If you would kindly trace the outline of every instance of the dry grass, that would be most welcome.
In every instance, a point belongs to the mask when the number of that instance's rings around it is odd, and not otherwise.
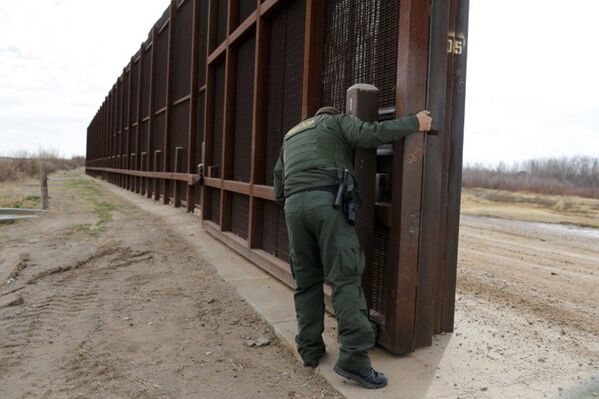
[[[0,157],[0,182],[19,181],[35,177],[39,177],[40,160],[44,159],[46,169],[49,174],[61,170],[71,170],[84,165],[86,159],[81,156],[77,156],[67,159],[59,157],[58,153],[49,151],[41,151],[36,154],[24,152],[16,154],[11,157]]]
[[[599,158],[577,156],[568,158],[550,158],[524,161],[515,163],[511,165],[500,164],[494,168],[481,165],[466,165],[463,172],[463,186],[467,188],[482,188],[511,191],[558,195],[574,196],[592,198],[599,198]]]
[[[469,215],[497,217],[507,219],[551,223],[558,223],[599,228],[599,199],[571,196],[539,194],[477,188],[464,188],[462,194],[462,213]]]

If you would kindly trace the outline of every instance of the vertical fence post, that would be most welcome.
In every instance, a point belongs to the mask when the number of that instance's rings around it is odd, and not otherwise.
[[[151,34],[152,40],[150,62],[150,77],[149,100],[149,116],[147,133],[148,135],[147,145],[148,163],[148,171],[157,171],[157,165],[155,162],[156,156],[152,157],[154,145],[153,135],[154,137],[154,123],[155,117],[154,108],[156,85],[156,69],[157,49],[158,27],[154,26]],[[150,189],[150,181],[148,177],[147,182],[147,197],[152,198],[152,192]],[[156,179],[152,179],[154,192],[157,188],[157,183]]]
[[[167,60],[166,81],[166,95],[165,104],[166,108],[165,115],[165,124],[163,134],[163,171],[168,171],[170,167],[171,155],[170,147],[172,132],[171,122],[172,116],[172,103],[173,81],[174,40],[176,19],[176,0],[171,0],[169,15],[168,38]],[[163,193],[163,203],[167,205],[170,201],[170,192],[172,186],[175,192],[177,188],[175,184],[168,179],[163,179],[162,189]]]
[[[143,158],[140,159],[141,147],[141,130],[142,120],[141,109],[142,97],[143,71],[143,62],[144,44],[142,43],[140,47],[139,56],[137,91],[136,118],[137,127],[136,132],[136,145],[135,147],[137,155],[135,163],[134,169],[138,170],[142,170],[141,161],[143,164]],[[136,177],[136,193],[140,193],[144,178],[142,177]]]
[[[148,160],[148,156],[147,152],[142,152],[141,155],[141,160],[140,169],[141,171],[145,171],[150,170],[147,168]],[[140,184],[140,193],[143,197],[146,193],[148,182],[148,178],[143,178],[141,179]]]
[[[441,312],[441,332],[453,332],[454,325],[456,280],[458,248],[461,189],[463,150],[463,138],[465,107],[465,89],[467,62],[467,43],[465,42],[462,53],[451,55],[450,82],[452,86],[451,101],[453,108],[450,129],[451,134],[449,140],[450,159],[448,165],[448,194],[446,235],[445,262],[443,296],[443,306]],[[469,0],[452,0],[450,19],[453,23],[452,29],[458,38],[462,38],[465,41],[468,33],[468,20]]]
[[[389,328],[381,331],[380,340],[395,353],[408,353],[414,350],[415,317],[421,213],[421,200],[424,140],[422,135],[410,135],[405,139],[394,144],[392,174],[393,178],[389,256],[393,282],[388,294],[387,300],[393,310],[386,319]],[[424,109],[426,102],[427,72],[429,49],[430,3],[414,0],[402,0],[400,7],[400,12],[397,88],[397,117]]]
[[[306,9],[304,63],[303,87],[302,100],[302,119],[314,114],[320,106],[320,75],[323,63],[325,24],[326,5],[324,1],[316,0],[306,0]]]
[[[222,146],[221,169],[221,181],[224,186],[224,181],[231,179],[233,175],[234,137],[235,109],[236,78],[237,60],[237,49],[227,46],[225,60],[225,77],[224,100],[223,123]],[[231,231],[231,218],[232,192],[222,189],[220,203],[220,223],[221,231]],[[234,13],[231,12],[231,7],[233,0],[228,0],[227,36],[233,31],[234,21]]]
[[[187,173],[197,173],[197,164],[196,155],[198,119],[197,109],[199,90],[198,92],[199,73],[201,37],[200,38],[201,8],[200,0],[193,0],[192,11],[192,32],[191,55],[190,90],[187,148],[188,148]],[[195,207],[195,195],[196,189],[194,185],[186,185],[187,212],[193,212]]]
[[[132,108],[133,92],[132,94],[133,84],[133,71],[135,62],[134,57],[131,57],[128,74],[128,89],[127,118],[127,139],[126,152],[128,155],[126,169],[130,170],[135,169],[134,159],[135,159],[132,153],[132,131],[133,125]],[[134,192],[134,185],[135,179],[132,175],[127,175],[127,189]]]
[[[209,168],[213,161],[213,143],[214,139],[213,135],[214,119],[214,73],[213,68],[210,64],[206,64],[206,79],[205,81],[206,87],[204,99],[204,142],[202,148],[202,159],[205,166],[206,175],[212,177],[209,173]],[[206,60],[213,49],[212,43],[215,41],[216,33],[216,18],[217,10],[216,0],[209,0],[208,7],[206,58]],[[201,196],[202,221],[211,218],[211,193],[206,186],[203,186]]]
[[[253,195],[253,184],[264,184],[265,172],[266,135],[267,127],[267,101],[262,100],[268,95],[268,63],[270,47],[270,25],[261,15],[261,3],[258,1],[257,8],[255,59],[255,68],[253,102],[251,170],[250,185],[251,185],[248,222],[248,247],[253,248],[259,247],[262,239],[263,219],[264,207],[262,202]]]
[[[163,171],[159,169],[161,169],[161,165],[160,160],[161,162],[162,151],[160,150],[155,150],[154,157],[154,170],[157,171]],[[153,188],[154,200],[157,201],[160,199],[160,192],[159,188],[160,180],[159,178],[154,178],[153,181]],[[162,194],[167,195],[167,192]]]
[[[42,209],[47,210],[49,206],[48,202],[48,192],[47,177],[47,173],[45,165],[45,160],[41,158],[40,165],[40,181],[41,185],[42,205]]]
[[[418,287],[416,305],[415,334],[415,347],[431,346],[433,334],[439,330],[440,310],[441,304],[439,303],[441,288],[443,284],[442,271],[442,250],[446,240],[442,230],[442,218],[444,205],[446,201],[442,194],[443,168],[443,144],[446,134],[445,120],[441,116],[446,114],[447,105],[446,90],[448,53],[447,46],[449,15],[449,2],[441,0],[433,0],[431,14],[431,27],[426,109],[430,111],[433,117],[433,128],[439,135],[425,135],[424,154],[420,236],[418,264]]]
[[[175,152],[175,172],[178,173],[183,172],[182,168],[184,153],[184,147],[176,147]],[[174,207],[178,208],[181,207],[181,187],[182,183],[177,180],[173,180],[171,184],[174,184]]]

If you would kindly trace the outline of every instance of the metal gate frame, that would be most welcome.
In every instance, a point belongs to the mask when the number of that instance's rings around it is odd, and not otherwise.
[[[286,259],[286,232],[282,211],[273,205],[274,196],[269,175],[277,137],[293,121],[312,115],[321,105],[323,90],[321,75],[325,61],[327,1],[321,0],[173,0],[113,87],[88,128],[86,172],[143,195],[192,210],[199,204],[205,229],[291,287],[293,283]],[[375,175],[381,157],[376,151],[360,153],[369,179],[362,179],[363,190],[369,191],[358,230],[369,264],[364,283],[369,302],[374,300],[375,290],[385,305],[383,312],[370,311],[380,328],[379,344],[398,355],[431,344],[434,333],[453,331],[462,161],[468,14],[469,0],[401,0],[398,11],[396,75],[385,79],[396,79],[395,114],[399,116],[426,108],[432,111],[439,136],[413,135],[385,150],[393,154],[391,172],[392,187],[390,203],[377,203],[373,198]],[[281,112],[287,113],[278,120],[268,120],[273,92],[281,96]],[[376,240],[383,242],[384,267],[375,268],[377,253]],[[276,70],[279,56],[291,69]],[[273,48],[281,34],[282,47]],[[270,87],[282,78],[282,87]],[[196,184],[203,179],[202,189]]]

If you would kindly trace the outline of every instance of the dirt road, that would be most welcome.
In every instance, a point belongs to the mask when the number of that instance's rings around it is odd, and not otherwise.
[[[187,244],[158,217],[140,209],[91,180],[72,172],[51,180],[51,211],[39,219],[0,227],[0,398],[128,397],[219,398],[333,398],[339,395],[312,372],[304,370],[286,348],[279,344],[268,326],[216,273],[197,248]],[[427,398],[530,398],[545,397],[590,398],[599,396],[599,230],[464,216],[461,224],[455,333],[434,377],[443,383],[425,393]],[[244,346],[246,339],[271,338],[271,344],[260,348]],[[7,188],[27,195],[38,188],[28,185]]]
[[[463,216],[460,235],[459,288],[472,292],[491,300],[512,304],[517,308],[543,318],[555,325],[599,336],[599,229],[582,229],[559,225],[540,224]]]
[[[456,329],[451,339],[456,346],[445,366],[456,371],[443,373],[458,394],[438,397],[488,398],[594,398],[599,396],[599,230],[538,223],[522,222],[461,215],[456,316]]]
[[[337,393],[318,376],[302,367],[289,351],[278,342],[265,322],[206,264],[201,255],[189,247],[174,233],[162,227],[160,221],[103,190],[94,182],[76,174],[70,173],[50,180],[51,211],[40,219],[0,226],[0,398],[281,398],[304,398],[339,397]],[[271,344],[261,347],[246,347],[246,339],[269,339]],[[36,189],[25,185],[23,191]]]

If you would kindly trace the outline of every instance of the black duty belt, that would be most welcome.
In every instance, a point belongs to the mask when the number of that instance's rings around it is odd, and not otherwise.
[[[288,198],[296,194],[305,192],[316,191],[320,191],[329,192],[335,195],[338,189],[338,185],[327,185],[329,186],[324,186],[312,187],[300,190],[295,192],[287,197]]]

